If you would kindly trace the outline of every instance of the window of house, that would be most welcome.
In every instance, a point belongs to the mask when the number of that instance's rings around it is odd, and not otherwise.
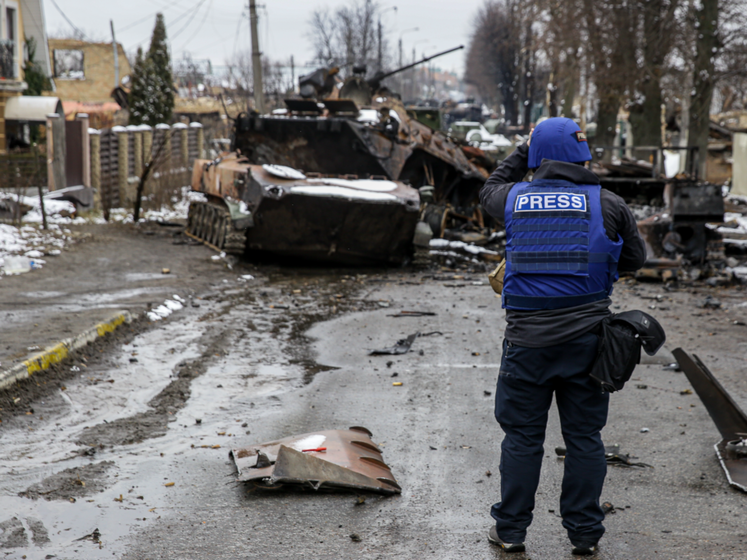
[[[85,79],[84,64],[84,54],[82,50],[64,49],[56,49],[53,51],[54,65],[54,73],[55,77],[60,79],[79,80]]]

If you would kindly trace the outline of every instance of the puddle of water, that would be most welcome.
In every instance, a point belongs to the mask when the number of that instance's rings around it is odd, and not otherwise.
[[[158,273],[128,273],[124,275],[127,282],[135,282],[153,280],[158,280],[172,278],[176,277],[176,275],[172,273],[168,274]]]
[[[18,294],[18,296],[33,299],[44,299],[60,297],[66,295],[66,292],[52,291],[38,291],[34,292],[22,292]]]
[[[136,337],[130,344],[124,345],[114,358],[115,365],[111,370],[84,372],[83,377],[70,384],[58,398],[65,404],[56,408],[55,414],[48,415],[30,432],[28,428],[6,429],[0,436],[0,477],[13,469],[21,460],[30,478],[39,477],[37,469],[45,470],[44,465],[70,457],[71,441],[75,441],[85,429],[106,422],[133,415],[148,409],[147,403],[169,383],[175,366],[184,360],[196,358],[200,353],[196,343],[202,333],[196,324],[182,324],[174,322]],[[19,491],[25,488],[8,488],[6,480],[0,483],[0,491]],[[132,357],[138,362],[129,362]],[[91,380],[100,380],[94,385]]]
[[[185,313],[176,321],[157,326],[120,349],[112,359],[112,367],[100,367],[68,386],[68,390],[55,396],[54,413],[36,411],[45,420],[33,422],[34,431],[19,427],[0,434],[0,491],[7,515],[0,514],[0,522],[16,514],[26,528],[36,519],[43,521],[51,542],[42,548],[33,544],[12,550],[11,558],[40,559],[51,553],[63,558],[104,559],[121,554],[134,531],[162,515],[176,515],[181,508],[190,506],[191,470],[220,461],[225,463],[227,451],[233,446],[251,443],[247,432],[258,418],[283,413],[281,395],[294,387],[301,387],[308,364],[295,361],[288,355],[286,337],[272,334],[273,320],[255,314],[251,306],[233,305],[229,314],[216,321],[199,321],[195,311]],[[190,382],[190,398],[169,423],[165,435],[135,444],[98,449],[94,457],[72,455],[81,447],[74,443],[88,427],[148,410],[147,403],[165,387],[178,363],[201,356],[199,341],[206,329],[224,328],[226,354],[214,358],[205,373]],[[102,461],[113,461],[103,492],[79,498],[75,503],[18,498],[17,493],[65,469]],[[104,545],[101,549],[89,540],[74,541],[98,528]],[[201,316],[214,315],[220,304],[202,303]],[[228,328],[218,326],[223,320],[234,325]],[[166,481],[176,481],[176,487],[164,487]],[[94,386],[89,378],[100,380]]]

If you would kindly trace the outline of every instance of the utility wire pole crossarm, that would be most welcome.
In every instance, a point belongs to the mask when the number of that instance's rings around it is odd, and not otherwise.
[[[252,51],[252,68],[255,110],[261,114],[265,114],[265,103],[263,91],[263,83],[261,57],[261,53],[259,48],[258,27],[258,19],[256,5],[256,0],[249,0],[250,27],[251,31]]]

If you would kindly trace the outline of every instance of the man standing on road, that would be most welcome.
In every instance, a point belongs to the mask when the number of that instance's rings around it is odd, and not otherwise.
[[[559,508],[575,554],[593,554],[605,530],[602,524],[604,516],[599,502],[607,467],[600,433],[607,420],[609,395],[601,390],[587,374],[597,354],[598,338],[596,328],[609,314],[611,290],[619,271],[635,271],[645,262],[645,245],[638,233],[635,218],[620,197],[600,187],[598,177],[585,167],[592,157],[584,134],[570,118],[549,118],[534,128],[529,140],[498,166],[479,193],[483,208],[506,228],[506,265],[502,299],[507,324],[496,394],[495,416],[505,434],[500,451],[501,501],[492,506],[491,514],[496,523],[489,531],[489,541],[507,552],[521,552],[532,515],[544,451],[543,446],[549,409],[554,392],[567,451]],[[534,170],[532,182],[521,182],[529,169]]]

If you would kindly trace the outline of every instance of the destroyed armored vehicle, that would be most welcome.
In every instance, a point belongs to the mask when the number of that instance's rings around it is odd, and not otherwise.
[[[400,182],[389,181],[382,177],[368,179],[324,177],[317,173],[304,174],[292,168],[274,165],[254,165],[242,156],[233,153],[214,161],[197,160],[193,174],[193,189],[207,195],[207,202],[190,204],[188,232],[218,249],[236,253],[269,253],[287,257],[352,264],[400,264],[411,257],[413,236],[419,213],[419,197],[417,191]]]
[[[193,173],[192,189],[207,195],[207,201],[190,204],[188,233],[223,250],[242,252],[243,236],[248,253],[266,253],[350,263],[405,263],[413,253],[412,241],[420,207],[417,189],[425,186],[442,213],[432,221],[440,226],[441,217],[472,216],[478,208],[478,192],[488,175],[490,165],[479,150],[458,144],[409,115],[397,95],[379,85],[383,79],[410,66],[366,80],[359,75],[350,76],[339,88],[335,86],[336,69],[319,71],[301,78],[301,91],[310,97],[284,100],[287,108],[267,115],[241,113],[235,120],[232,152],[213,161],[197,160]]]

